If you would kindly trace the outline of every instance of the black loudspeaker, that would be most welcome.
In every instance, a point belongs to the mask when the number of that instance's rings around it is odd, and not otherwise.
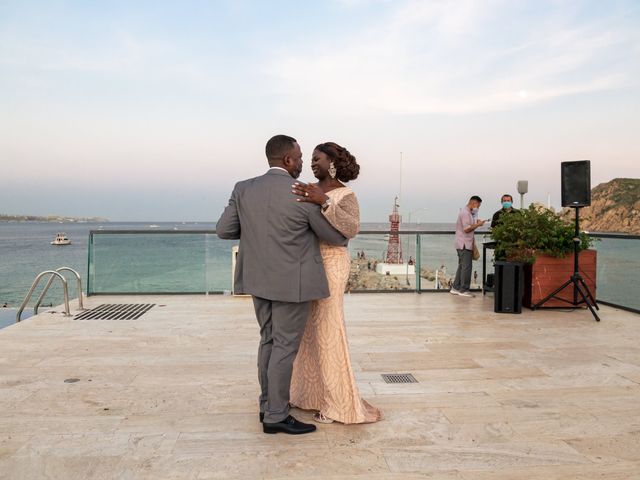
[[[562,207],[582,207],[591,205],[591,191],[590,160],[561,162],[561,185]]]
[[[524,265],[520,263],[497,261],[495,267],[494,311],[498,313],[521,313],[522,309],[522,300],[524,292]]]

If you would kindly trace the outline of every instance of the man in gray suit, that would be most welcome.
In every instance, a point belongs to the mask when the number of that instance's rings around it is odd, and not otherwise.
[[[303,434],[315,431],[315,426],[300,422],[289,414],[289,394],[292,369],[309,313],[310,301],[330,296],[319,247],[319,238],[332,245],[347,245],[347,239],[334,229],[324,218],[318,206],[307,202],[297,202],[291,191],[293,179],[298,177],[302,169],[302,153],[296,139],[279,134],[267,141],[266,154],[270,168],[265,175],[236,183],[228,204],[216,226],[218,236],[223,239],[241,239],[235,273],[234,292],[252,294],[261,337],[258,353],[258,367],[261,390],[260,401],[260,419],[265,433]]]

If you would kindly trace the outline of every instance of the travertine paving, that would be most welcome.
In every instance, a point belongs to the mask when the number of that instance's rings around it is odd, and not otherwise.
[[[90,297],[87,304],[152,302],[158,304],[137,321],[72,320],[57,313],[45,313],[0,331],[0,479],[285,479],[445,479],[458,480],[547,479],[639,479],[640,471],[640,316],[603,306],[601,323],[594,322],[588,311],[526,311],[520,315],[494,314],[491,297],[468,299],[445,294],[352,294],[345,300],[353,363],[363,396],[384,410],[385,421],[367,426],[319,425],[317,433],[299,437],[262,434],[257,413],[256,353],[258,333],[250,299],[219,296]],[[420,382],[416,384],[386,385],[380,373],[412,373]],[[301,419],[310,420],[310,413],[296,411]]]

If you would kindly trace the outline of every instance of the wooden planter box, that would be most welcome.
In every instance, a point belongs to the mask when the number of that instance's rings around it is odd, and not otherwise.
[[[563,258],[558,258],[545,255],[537,255],[536,261],[531,265],[525,265],[525,288],[523,300],[523,305],[529,308],[539,302],[569,279],[573,273],[574,263],[574,255],[570,254]],[[579,257],[580,274],[589,288],[594,298],[596,298],[596,270],[597,252],[593,250],[585,250],[580,252]],[[556,296],[573,302],[573,286],[569,285]],[[545,307],[572,307],[568,303],[554,298],[544,304]],[[579,301],[583,299],[578,295]],[[584,304],[580,306],[587,308]]]

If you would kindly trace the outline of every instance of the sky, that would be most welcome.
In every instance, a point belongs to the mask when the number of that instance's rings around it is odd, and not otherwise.
[[[452,222],[471,194],[483,197],[480,218],[489,218],[499,207],[500,194],[513,193],[518,207],[517,180],[529,181],[525,204],[536,201],[560,207],[560,164],[564,161],[591,159],[592,186],[619,177],[640,178],[640,1],[496,0],[328,0],[323,2],[226,0],[194,1],[0,1],[0,213],[45,215],[100,216],[123,221],[217,221],[236,181],[265,173],[264,145],[272,135],[283,133],[295,137],[302,147],[305,164],[301,180],[311,181],[310,160],[314,145],[332,140],[348,148],[361,165],[360,177],[349,184],[359,198],[363,222],[385,222],[397,195],[406,222]]]

